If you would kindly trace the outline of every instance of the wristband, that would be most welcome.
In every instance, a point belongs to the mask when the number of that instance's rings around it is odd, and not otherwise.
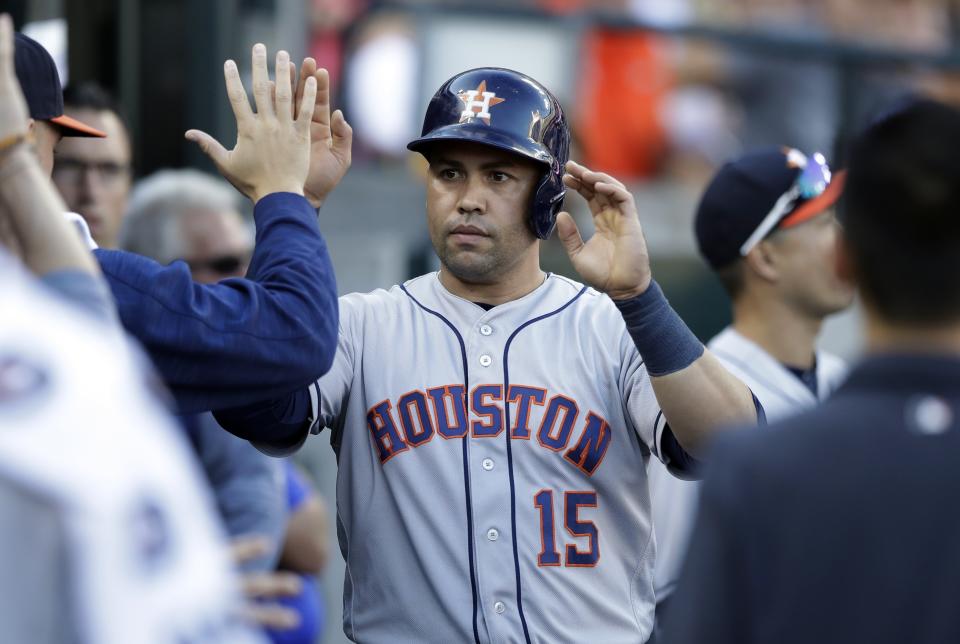
[[[650,376],[663,376],[682,370],[698,359],[704,353],[704,346],[672,308],[657,283],[652,280],[649,286],[641,295],[625,300],[613,300],[626,322],[627,329],[638,351],[643,359],[647,371]]]

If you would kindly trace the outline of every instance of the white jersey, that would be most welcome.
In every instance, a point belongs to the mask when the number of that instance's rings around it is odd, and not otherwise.
[[[841,358],[819,351],[816,357],[818,392],[817,396],[791,372],[759,346],[729,326],[711,340],[708,347],[726,368],[749,387],[763,406],[768,421],[775,421],[811,407],[828,396],[841,384],[846,375],[846,367]],[[695,513],[699,482],[677,479],[655,462],[651,462],[649,468],[650,486],[658,554],[655,579],[658,600],[671,593],[679,575]]]
[[[6,571],[0,580],[0,642],[76,641],[97,644],[175,644],[181,642],[260,642],[259,637],[237,622],[238,594],[223,539],[211,513],[213,507],[176,427],[146,386],[143,370],[119,329],[100,324],[56,301],[7,259],[0,256],[0,508],[0,570]],[[47,625],[30,618],[44,602],[59,602],[57,636],[51,636]],[[57,534],[27,534],[21,526],[49,525]],[[40,586],[53,589],[50,596],[37,596],[23,590]],[[32,577],[41,568],[55,578],[52,583]],[[42,565],[44,560],[58,560],[59,567]],[[27,575],[9,573],[26,569]]]
[[[645,465],[665,426],[648,376],[619,311],[608,297],[563,277],[551,275],[533,293],[488,310],[448,292],[433,272],[391,289],[341,297],[339,349],[331,371],[318,381],[321,404],[318,425],[331,427],[339,461],[337,495],[340,544],[346,563],[344,626],[348,637],[359,642],[645,642],[653,626],[653,547]]]

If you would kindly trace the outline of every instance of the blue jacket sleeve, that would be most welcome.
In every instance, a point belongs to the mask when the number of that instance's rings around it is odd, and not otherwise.
[[[317,379],[329,369],[336,351],[338,320],[336,284],[328,252],[318,226],[316,212],[303,197],[289,193],[275,193],[262,198],[255,207],[256,245],[246,279],[228,279],[210,286],[193,283],[187,264],[178,261],[166,266],[132,253],[100,249],[94,252],[110,285],[123,326],[144,345],[173,394],[181,414],[248,405],[259,400],[281,397]]]

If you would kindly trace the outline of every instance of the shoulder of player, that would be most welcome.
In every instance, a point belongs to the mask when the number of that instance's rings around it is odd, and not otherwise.
[[[566,303],[576,298],[572,303],[578,310],[586,310],[602,315],[613,313],[620,317],[615,306],[609,297],[593,288],[566,276],[550,273],[548,278],[551,282],[551,294],[557,301]]]
[[[706,343],[707,347],[713,354],[725,367],[743,380],[754,381],[758,375],[768,377],[775,373],[783,372],[782,366],[761,347],[749,339],[743,336],[731,327],[726,327]]]
[[[372,316],[377,317],[394,314],[397,310],[415,305],[414,297],[429,285],[429,281],[436,273],[429,273],[408,280],[402,284],[397,284],[387,288],[379,288],[365,293],[355,292],[340,296],[338,300],[341,327],[355,321]]]
[[[625,321],[611,298],[596,289],[564,276],[551,274],[550,279],[554,281],[552,296],[556,303],[565,307],[564,312],[568,319],[573,318],[582,337],[594,336],[605,346],[611,346],[612,339],[619,337],[621,350],[626,351],[635,351],[635,346],[627,333]]]

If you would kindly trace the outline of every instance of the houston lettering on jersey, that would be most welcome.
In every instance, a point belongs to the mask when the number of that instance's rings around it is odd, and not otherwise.
[[[394,400],[386,399],[372,406],[367,412],[367,424],[381,463],[385,463],[397,455],[422,446],[439,436],[444,439],[462,439],[469,433],[472,439],[495,438],[504,432],[503,384],[478,384],[470,391],[470,407],[474,417],[468,420],[464,385],[447,385],[405,393]],[[510,438],[514,440],[535,440],[544,448],[562,454],[563,458],[588,476],[592,476],[600,465],[612,440],[612,431],[607,421],[596,412],[588,411],[581,418],[581,410],[574,400],[562,394],[549,395],[548,390],[528,385],[512,384],[506,397],[511,406]]]

